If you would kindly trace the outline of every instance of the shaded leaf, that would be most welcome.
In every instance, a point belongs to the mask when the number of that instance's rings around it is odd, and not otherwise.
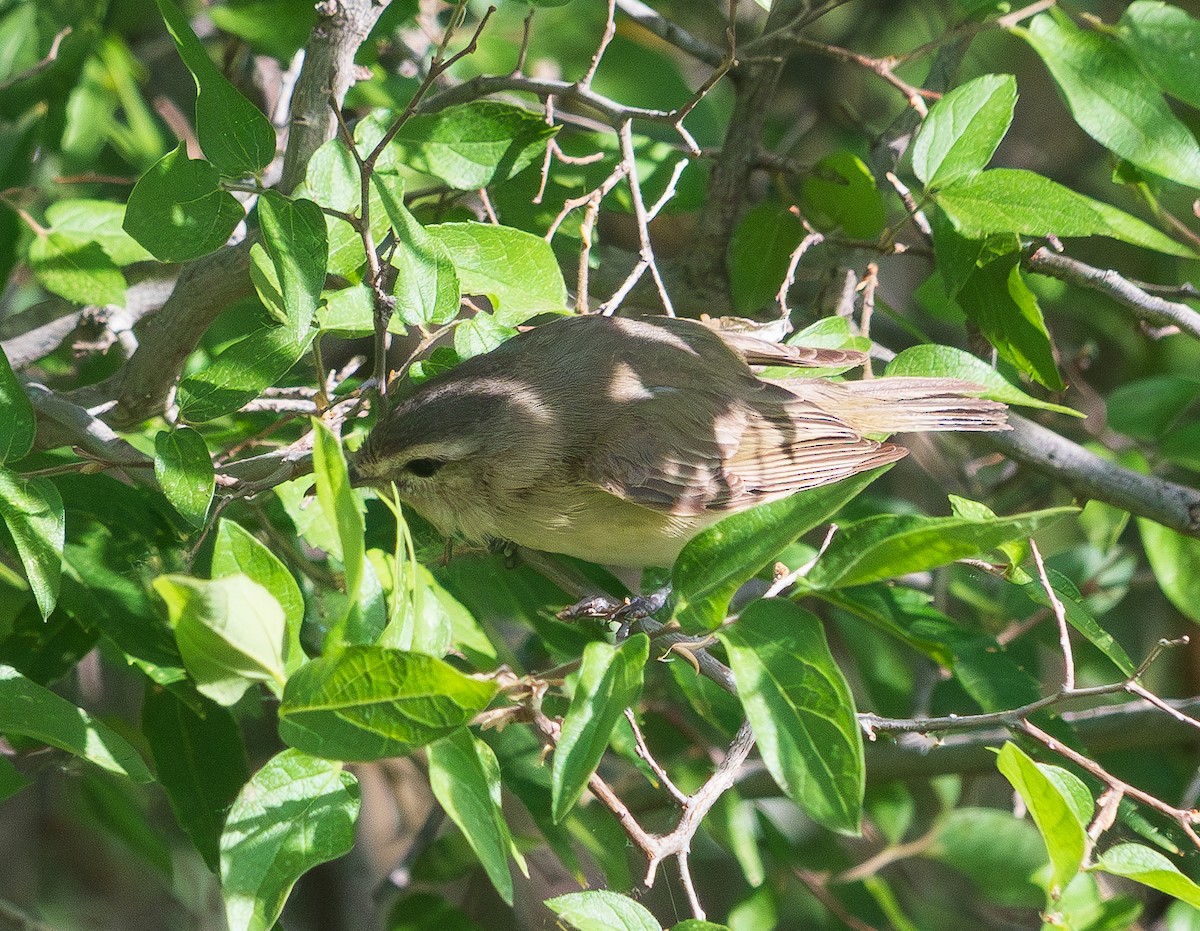
[[[181,427],[174,430],[163,430],[156,435],[154,464],[155,476],[166,497],[181,515],[197,528],[204,524],[215,489],[215,476],[212,460],[203,437],[191,427]]]
[[[650,912],[643,906],[624,895],[606,890],[590,890],[577,893],[571,893],[547,900],[545,904],[557,915],[560,920],[578,931],[662,931],[661,927]]]
[[[152,777],[143,760],[124,738],[80,708],[24,676],[11,666],[0,665],[0,732],[28,737],[63,750],[88,761],[107,771],[126,776],[137,782],[151,782]]]
[[[36,430],[36,422],[32,405],[17,379],[4,352],[0,348],[0,465],[23,458],[32,448]]]
[[[65,535],[65,520],[63,504],[58,491],[47,478],[26,479],[4,468],[0,468],[0,514],[8,528],[42,616],[48,618],[54,609],[59,593]]]
[[[126,281],[119,268],[97,243],[81,240],[59,232],[35,237],[29,248],[29,264],[40,282],[48,290],[76,304],[104,306],[108,305],[125,306]]]
[[[1097,861],[1096,868],[1102,871],[1129,879],[1174,897],[1196,908],[1200,908],[1200,886],[1184,874],[1166,857],[1157,851],[1139,844],[1125,843],[1108,849]]]
[[[280,288],[282,303],[294,339],[298,344],[308,335],[325,282],[328,251],[324,214],[314,202],[302,198],[288,199],[274,191],[267,191],[259,198],[257,210],[264,245],[273,265]]]
[[[988,163],[1012,122],[1017,95],[1016,81],[1012,75],[987,74],[953,89],[931,107],[914,142],[912,156],[914,173],[929,188],[946,185],[984,168]]]

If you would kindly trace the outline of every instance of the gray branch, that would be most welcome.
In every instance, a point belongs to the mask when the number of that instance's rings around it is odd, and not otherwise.
[[[1027,419],[1010,413],[1011,431],[979,434],[979,439],[1017,461],[1049,476],[1082,498],[1099,500],[1161,524],[1180,533],[1200,537],[1200,490],[1181,485],[1128,469],[1088,451],[1081,446]]]
[[[723,50],[692,35],[672,21],[667,19],[640,0],[617,0],[618,9],[657,36],[700,61],[715,68],[721,65],[725,55]]]
[[[1044,246],[1034,251],[1026,260],[1027,267],[1032,271],[1105,294],[1130,311],[1140,320],[1159,326],[1172,326],[1200,340],[1200,313],[1185,303],[1168,300],[1149,293],[1111,269],[1099,269],[1064,255],[1056,253]]]

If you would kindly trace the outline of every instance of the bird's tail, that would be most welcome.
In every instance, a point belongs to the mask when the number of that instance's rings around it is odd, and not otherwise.
[[[933,431],[993,431],[1010,429],[1007,420],[1007,407],[1002,403],[979,397],[986,389],[976,384],[956,379],[929,377],[884,377],[850,382],[792,379],[775,382],[792,393],[846,422],[861,433],[869,435]]]

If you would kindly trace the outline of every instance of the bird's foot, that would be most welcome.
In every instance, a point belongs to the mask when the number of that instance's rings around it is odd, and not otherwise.
[[[557,613],[558,619],[571,621],[587,618],[597,618],[620,624],[616,633],[616,642],[620,643],[628,637],[631,627],[636,621],[652,616],[666,605],[672,590],[667,586],[648,595],[641,595],[619,601],[607,595],[591,595]]]

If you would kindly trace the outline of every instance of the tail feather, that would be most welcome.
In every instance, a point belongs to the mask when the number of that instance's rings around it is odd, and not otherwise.
[[[862,433],[869,435],[932,431],[993,431],[1009,429],[1006,404],[976,396],[987,390],[973,383],[947,378],[886,377],[850,382],[809,381],[791,380],[777,383],[799,397],[838,417]]]

